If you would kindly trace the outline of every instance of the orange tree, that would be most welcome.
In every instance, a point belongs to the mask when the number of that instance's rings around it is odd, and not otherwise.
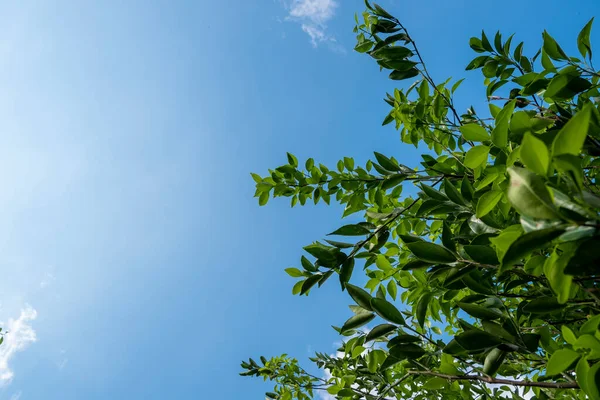
[[[357,52],[369,55],[392,80],[414,81],[407,90],[396,89],[384,99],[392,108],[382,123],[395,125],[404,144],[429,148],[420,166],[405,166],[392,156],[378,153],[363,166],[356,166],[352,158],[343,158],[333,169],[306,159],[302,168],[294,155],[288,154],[287,163],[272,170],[264,177],[253,173],[259,205],[265,205],[271,197],[291,197],[291,205],[335,201],[345,205],[343,217],[361,212],[365,222],[340,226],[328,239],[305,246],[300,267],[285,270],[297,281],[292,290],[294,295],[304,295],[335,278],[356,304],[351,306],[352,315],[335,329],[345,337],[340,358],[318,353],[310,360],[329,373],[328,378],[311,375],[288,355],[242,362],[243,375],[273,380],[275,387],[266,396],[273,399],[311,399],[319,389],[338,399],[487,399],[506,394],[513,398],[600,399],[600,215],[600,191],[596,184],[600,162],[599,73],[592,67],[591,20],[576,39],[581,58],[568,56],[548,32],[543,32],[543,46],[530,58],[521,43],[513,47],[512,36],[504,40],[498,32],[491,41],[485,34],[470,39],[470,46],[477,54],[466,69],[482,69],[490,109],[483,116],[471,108],[463,115],[454,107],[453,96],[462,81],[434,83],[412,38],[401,22],[377,5],[367,3],[367,9],[356,22]],[[405,185],[417,185],[418,195],[401,196]],[[367,275],[364,288],[350,283],[358,273]]]

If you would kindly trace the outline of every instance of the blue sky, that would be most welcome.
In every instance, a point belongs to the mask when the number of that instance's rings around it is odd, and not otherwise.
[[[345,155],[363,163],[376,150],[415,166],[419,153],[401,144],[392,128],[379,126],[388,106],[380,99],[394,86],[367,57],[353,53],[353,13],[363,11],[363,1],[316,0],[208,1],[33,1],[0,2],[0,216],[1,319],[11,332],[0,349],[0,400],[61,399],[261,399],[266,387],[261,381],[238,377],[240,360],[251,356],[287,353],[305,360],[313,350],[333,352],[339,339],[330,326],[347,318],[349,300],[333,282],[303,298],[291,297],[292,281],[282,269],[299,264],[300,248],[341,225],[339,208],[313,207],[291,209],[285,199],[260,209],[255,201],[249,172],[261,172],[285,162],[285,151],[331,165]],[[483,28],[516,34],[533,53],[545,28],[567,49],[574,52],[578,30],[600,10],[597,0],[527,2],[511,0],[501,2],[424,0],[417,2],[381,0],[381,4],[403,20],[417,41],[434,77],[441,82],[448,76],[469,78],[460,91],[461,106],[485,107],[480,74],[463,72],[473,55],[467,40]]]

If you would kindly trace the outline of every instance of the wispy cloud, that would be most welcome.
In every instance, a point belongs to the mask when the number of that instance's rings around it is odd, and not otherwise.
[[[0,384],[5,384],[10,382],[14,375],[9,365],[10,360],[19,352],[25,350],[29,345],[37,340],[36,334],[30,323],[37,318],[37,311],[28,305],[26,308],[21,310],[20,316],[16,319],[11,319],[6,323],[0,323],[5,332],[4,341],[0,347]]]
[[[10,400],[18,400],[20,399],[22,395],[22,391],[19,391],[15,393],[10,397]]]
[[[69,360],[66,356],[66,349],[65,351],[64,349],[60,351],[61,360],[58,363],[57,361],[57,366],[59,370],[63,370],[64,368],[67,364]]]
[[[40,288],[43,289],[47,287],[53,283],[56,279],[56,278],[52,273],[48,272],[44,275],[44,276],[40,283]]]
[[[338,50],[341,49],[334,36],[328,33],[327,28],[328,23],[333,17],[338,6],[337,0],[293,0],[288,5],[289,13],[287,19],[300,23],[303,31],[309,35],[312,44],[315,48],[321,43],[326,43]]]

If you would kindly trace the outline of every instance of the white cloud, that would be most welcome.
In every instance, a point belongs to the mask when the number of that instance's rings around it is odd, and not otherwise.
[[[10,397],[10,400],[19,400],[21,398],[22,392],[23,391],[19,391],[15,393]]]
[[[0,346],[0,384],[5,383],[9,383],[12,379],[14,375],[9,365],[9,361],[19,352],[25,350],[29,345],[37,340],[36,334],[29,322],[37,319],[37,311],[28,305],[25,309],[22,309],[19,318],[15,319],[9,319],[8,323],[0,323],[3,328],[4,333],[4,341]]]
[[[327,43],[335,49],[339,51],[341,47],[337,45],[335,37],[331,35],[327,32],[327,24],[333,17],[338,4],[336,0],[292,0],[292,3],[288,5],[289,13],[287,19],[300,23],[302,30],[308,34],[311,39],[312,46],[316,47],[321,43]]]

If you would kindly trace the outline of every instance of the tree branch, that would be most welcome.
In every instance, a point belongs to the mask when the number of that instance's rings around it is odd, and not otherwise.
[[[522,381],[503,379],[498,379],[490,377],[478,375],[450,375],[428,371],[417,371],[413,370],[408,372],[409,374],[416,375],[421,375],[434,376],[454,381],[463,380],[474,381],[478,381],[493,384],[503,384],[515,386],[530,387],[536,387],[560,389],[580,389],[579,385],[575,382],[544,382]]]

